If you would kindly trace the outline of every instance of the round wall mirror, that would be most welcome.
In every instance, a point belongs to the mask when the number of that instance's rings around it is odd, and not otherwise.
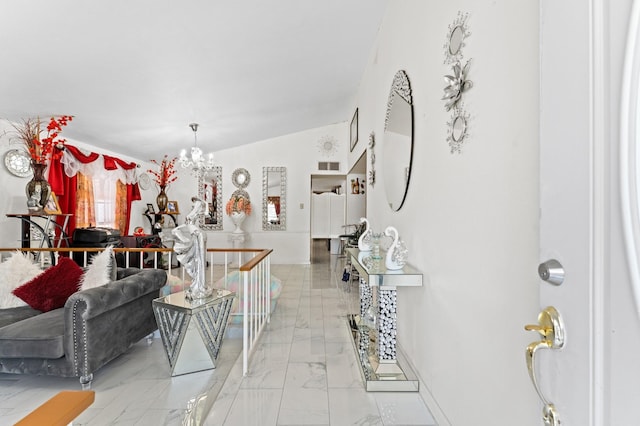
[[[458,24],[452,31],[450,35],[449,42],[449,53],[452,55],[457,55],[461,49],[464,38],[465,32],[462,26]]]
[[[382,168],[384,185],[388,204],[393,211],[398,211],[404,203],[408,189],[411,172],[413,145],[413,114],[410,84],[406,73],[401,70],[395,75],[388,100],[384,134],[382,144]]]
[[[245,188],[249,185],[250,181],[250,174],[245,168],[239,168],[233,171],[232,178],[232,182],[237,188],[241,189]]]
[[[452,124],[451,135],[452,133],[452,140],[455,142],[462,142],[465,136],[466,130],[466,122],[465,118],[461,116],[456,116]]]
[[[462,60],[463,56],[462,50],[465,45],[465,39],[470,36],[470,33],[467,26],[468,13],[458,12],[458,16],[451,25],[449,25],[445,43],[444,45],[445,61],[446,64],[453,64]]]

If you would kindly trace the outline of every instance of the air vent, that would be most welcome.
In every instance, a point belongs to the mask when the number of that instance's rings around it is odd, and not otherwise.
[[[318,170],[323,171],[339,171],[340,169],[340,162],[318,162]]]

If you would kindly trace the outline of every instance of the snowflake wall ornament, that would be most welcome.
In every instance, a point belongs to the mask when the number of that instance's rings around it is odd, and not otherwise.
[[[334,155],[338,150],[339,144],[335,138],[335,137],[328,135],[324,135],[317,141],[317,145],[319,152],[325,156],[330,157]]]

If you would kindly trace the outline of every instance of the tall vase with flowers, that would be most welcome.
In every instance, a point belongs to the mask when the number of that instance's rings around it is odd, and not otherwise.
[[[168,200],[166,193],[166,190],[169,185],[177,180],[177,172],[175,169],[175,164],[177,157],[171,159],[165,154],[162,160],[159,162],[155,160],[151,160],[151,162],[158,165],[159,169],[158,171],[150,169],[148,171],[153,177],[160,190],[156,200],[159,212],[162,213],[166,211]]]
[[[62,154],[62,147],[67,140],[60,137],[62,127],[66,126],[74,117],[65,115],[51,117],[45,129],[42,128],[42,124],[39,118],[27,118],[18,123],[12,124],[18,139],[23,143],[31,158],[31,167],[34,173],[33,179],[26,184],[27,206],[30,211],[42,211],[50,198],[51,188],[44,175],[49,160],[59,158]]]
[[[236,228],[231,232],[236,234],[245,232],[240,228],[247,216],[251,214],[252,208],[249,196],[247,192],[243,190],[236,190],[232,195],[228,201],[225,208],[226,213],[230,217]]]

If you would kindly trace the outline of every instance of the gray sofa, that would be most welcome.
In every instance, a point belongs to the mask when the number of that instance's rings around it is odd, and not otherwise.
[[[166,272],[162,270],[130,268],[118,268],[117,279],[103,286],[76,292],[66,302],[64,307],[43,313],[27,306],[0,310],[0,373],[48,375],[67,377],[78,377],[83,388],[90,387],[94,372],[124,352],[133,344],[154,332],[157,328],[152,308],[152,300],[158,297],[160,288],[166,283]]]

